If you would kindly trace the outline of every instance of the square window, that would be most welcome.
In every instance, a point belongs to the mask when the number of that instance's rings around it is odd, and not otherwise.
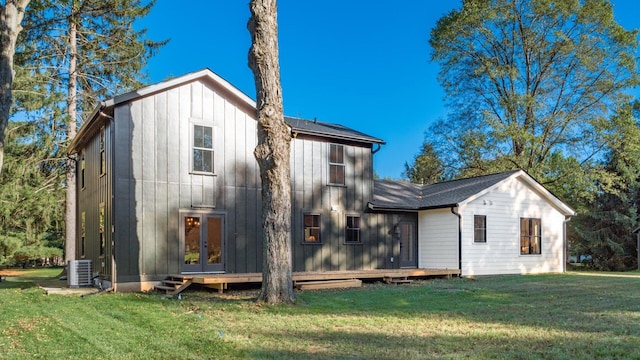
[[[487,239],[486,238],[486,216],[482,215],[474,215],[474,242],[481,243],[486,243]]]
[[[304,214],[304,243],[320,243],[321,240],[320,235],[320,214]]]

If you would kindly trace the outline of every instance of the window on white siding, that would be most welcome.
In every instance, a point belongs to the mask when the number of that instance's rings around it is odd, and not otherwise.
[[[521,255],[541,254],[541,220],[538,218],[520,218],[520,235],[521,251]]]
[[[193,130],[193,172],[212,173],[214,172],[214,164],[213,137],[213,128],[208,126],[194,125]]]
[[[336,185],[345,185],[345,173],[344,150],[344,145],[330,144],[329,159],[329,184]]]
[[[479,243],[486,243],[487,240],[486,235],[486,216],[484,215],[474,215],[474,242]]]

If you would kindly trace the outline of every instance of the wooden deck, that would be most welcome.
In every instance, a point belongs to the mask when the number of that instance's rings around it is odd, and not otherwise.
[[[458,269],[417,269],[389,269],[367,270],[334,271],[318,272],[294,272],[292,275],[294,286],[301,288],[304,283],[312,282],[316,284],[323,281],[340,284],[340,280],[346,280],[345,284],[355,283],[349,280],[362,280],[366,279],[371,280],[379,279],[389,282],[388,279],[401,279],[406,280],[412,278],[446,277],[459,276],[460,272]],[[238,273],[236,274],[213,274],[173,275],[167,283],[185,284],[181,286],[176,286],[176,291],[169,292],[169,289],[165,289],[165,285],[156,287],[161,290],[167,290],[168,293],[175,294],[185,289],[190,283],[197,284],[216,289],[220,292],[226,290],[228,284],[262,283],[262,273]]]

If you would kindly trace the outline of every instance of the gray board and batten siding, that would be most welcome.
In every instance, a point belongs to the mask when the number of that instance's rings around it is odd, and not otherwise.
[[[183,271],[184,255],[181,216],[195,212],[223,218],[223,271],[229,273],[252,273],[262,271],[261,188],[259,170],[253,154],[257,139],[257,127],[254,102],[211,71],[203,70],[106,101],[96,109],[70,147],[72,153],[85,158],[85,188],[78,187],[78,235],[83,225],[79,215],[85,213],[85,258],[94,260],[94,269],[106,281],[115,271],[117,283],[157,281]],[[373,197],[373,147],[385,143],[378,139],[338,125],[292,118],[286,118],[292,130],[291,154],[292,252],[294,271],[322,271],[399,268],[400,249],[397,228],[399,222],[417,225],[417,213],[375,213],[367,210],[367,204]],[[192,171],[193,138],[194,124],[213,128],[213,172],[204,174]],[[329,185],[329,153],[331,144],[343,145],[344,153],[344,184]],[[320,214],[321,242],[309,244],[304,242],[304,214]],[[360,242],[345,243],[346,215],[360,217]],[[100,175],[100,131],[104,131],[106,171]],[[100,256],[100,204],[104,204],[104,254]]]

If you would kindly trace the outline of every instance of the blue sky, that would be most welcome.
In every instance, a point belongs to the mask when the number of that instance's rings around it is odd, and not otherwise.
[[[363,0],[278,0],[280,62],[285,114],[309,119],[342,124],[385,140],[387,144],[374,157],[375,172],[381,177],[400,178],[404,163],[410,161],[419,149],[429,125],[446,114],[443,102],[443,93],[437,81],[438,65],[429,61],[428,36],[439,18],[462,3],[457,0]],[[208,67],[255,100],[253,76],[247,64],[247,55],[251,40],[246,25],[249,18],[248,0],[193,0],[182,2],[158,0],[151,13],[138,26],[148,28],[148,37],[155,40],[171,39],[150,62],[148,69],[149,81],[153,83]],[[614,0],[614,13],[617,21],[627,28],[640,28],[640,5],[634,0]]]

